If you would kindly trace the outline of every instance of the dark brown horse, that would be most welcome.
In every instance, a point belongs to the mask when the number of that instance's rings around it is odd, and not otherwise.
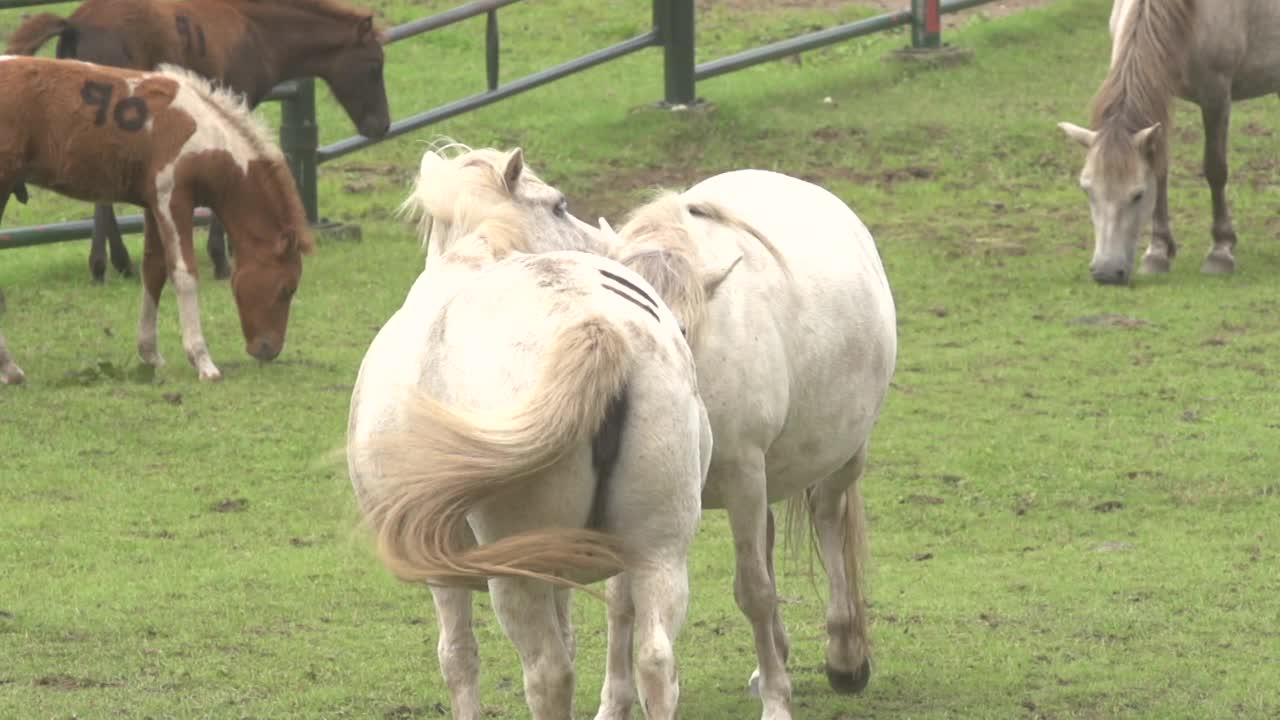
[[[47,12],[30,17],[10,36],[8,53],[30,56],[52,37],[58,36],[57,57],[78,59],[110,66],[148,70],[166,62],[185,67],[245,96],[250,107],[257,106],[280,81],[314,76],[324,79],[361,134],[376,138],[386,134],[390,121],[383,75],[383,39],[370,13],[325,0],[88,0],[65,19]],[[96,208],[90,267],[94,280],[103,281],[106,265],[106,244],[109,240],[112,265],[127,276],[132,265],[109,204]],[[221,227],[215,222],[207,246],[218,278],[230,274]]]
[[[237,259],[231,281],[248,353],[262,361],[274,359],[283,348],[291,301],[301,279],[302,255],[313,248],[307,219],[284,157],[236,94],[214,88],[208,80],[175,66],[162,65],[158,72],[123,70],[75,61],[5,56],[0,57],[0,99],[15,112],[0,112],[0,219],[11,192],[23,181],[75,198],[98,203],[127,202],[146,208],[142,306],[137,347],[143,360],[156,367],[163,363],[157,349],[156,321],[159,296],[167,279],[171,278],[177,295],[184,350],[203,380],[220,379],[202,334],[197,298],[196,265],[192,239],[194,208],[208,205],[226,223]],[[18,382],[23,378],[0,339],[0,382]]]

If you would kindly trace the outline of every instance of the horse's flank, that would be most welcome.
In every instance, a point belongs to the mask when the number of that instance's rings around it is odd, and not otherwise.
[[[1101,171],[1109,177],[1123,178],[1132,175],[1136,158],[1132,150],[1132,139],[1135,133],[1157,124],[1163,128],[1154,147],[1153,163],[1158,171],[1166,166],[1171,104],[1174,96],[1184,88],[1185,69],[1192,42],[1197,10],[1197,0],[1131,0],[1118,21],[1112,66],[1092,102],[1092,126],[1098,133],[1095,142],[1101,162]]]

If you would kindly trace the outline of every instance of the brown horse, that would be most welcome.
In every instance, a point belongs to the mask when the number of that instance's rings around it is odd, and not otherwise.
[[[383,76],[383,38],[370,13],[323,0],[88,0],[65,19],[47,12],[30,17],[10,36],[8,53],[31,56],[54,35],[59,36],[56,53],[58,58],[71,58],[117,67],[150,70],[165,62],[185,67],[245,96],[250,107],[258,105],[280,81],[314,76],[324,80],[362,135],[379,138],[388,131],[390,120]],[[103,281],[106,265],[106,243],[110,242],[111,262],[122,274],[130,274],[131,263],[110,205],[97,206],[89,267],[95,281]],[[207,247],[217,277],[226,278],[230,272],[221,227],[214,222]]]
[[[262,361],[274,359],[283,348],[291,301],[301,279],[302,255],[313,248],[308,222],[285,158],[237,95],[213,87],[209,81],[175,66],[162,66],[156,73],[125,70],[74,61],[0,55],[0,96],[8,106],[22,111],[0,113],[0,219],[10,194],[22,180],[70,197],[98,203],[125,202],[145,207],[144,290],[137,345],[143,361],[156,367],[164,363],[157,350],[156,318],[159,297],[166,280],[171,278],[177,295],[184,350],[203,380],[220,379],[202,334],[197,298],[196,265],[192,241],[193,213],[198,204],[208,206],[226,222],[237,258],[231,281],[248,353]],[[0,378],[9,383],[22,380],[0,337]]]

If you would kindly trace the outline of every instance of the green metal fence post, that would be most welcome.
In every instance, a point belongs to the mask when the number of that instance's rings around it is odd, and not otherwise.
[[[654,0],[654,18],[655,28],[664,49],[664,105],[693,105],[696,101],[695,60],[695,23],[694,0]]]
[[[913,48],[937,48],[941,46],[940,0],[912,0],[912,32]]]
[[[287,158],[292,171],[309,221],[315,225],[319,220],[317,178],[317,150],[319,143],[318,127],[316,119],[314,81],[310,78],[296,82],[296,90],[282,101],[280,136],[281,147]]]

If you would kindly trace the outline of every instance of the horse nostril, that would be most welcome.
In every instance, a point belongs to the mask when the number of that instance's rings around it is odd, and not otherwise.
[[[270,361],[277,357],[279,350],[272,344],[268,341],[264,340],[260,340],[253,349],[250,354],[257,359],[261,361]]]

